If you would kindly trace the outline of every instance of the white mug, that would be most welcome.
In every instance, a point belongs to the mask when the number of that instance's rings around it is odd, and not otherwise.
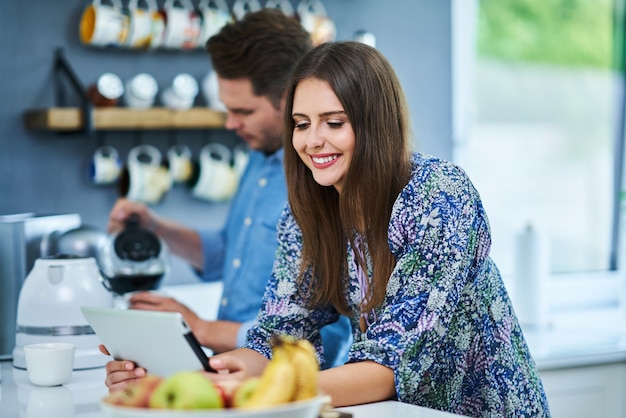
[[[161,154],[159,150],[153,146],[144,144],[135,147],[129,152],[127,164],[128,168],[129,183],[128,190],[126,197],[131,200],[139,201],[149,204],[158,203],[170,189],[172,185],[172,180],[168,170],[161,163]]]
[[[258,0],[236,0],[234,4],[232,10],[234,15],[237,20],[241,20],[249,12],[255,12],[262,9],[262,7]]]
[[[198,47],[204,47],[209,38],[217,33],[224,26],[233,21],[231,13],[225,0],[201,0],[199,6],[199,10],[202,17],[202,28],[200,37],[198,41]]]
[[[80,40],[85,44],[97,46],[107,46],[112,45],[119,46],[126,37],[128,21],[127,17],[124,13],[120,0],[112,0],[110,5],[101,3],[101,0],[94,0],[91,4],[86,7],[81,17],[79,29]]]
[[[190,0],[166,0],[163,10],[165,17],[166,26],[163,41],[163,47],[175,49],[192,49],[197,47],[201,34],[201,29],[202,19],[199,13],[195,11],[194,7]],[[177,2],[183,7],[176,7]]]
[[[138,109],[143,109],[152,107],[154,103],[158,90],[158,85],[156,79],[148,73],[139,73],[126,82],[124,97],[125,102],[128,107]]]
[[[322,0],[301,0],[297,7],[297,11],[302,27],[311,34],[311,39],[314,46],[316,46],[329,41],[333,41],[336,36],[336,28],[334,22],[327,16],[325,8],[321,1]]]
[[[130,0],[128,4],[128,32],[124,42],[124,46],[132,48],[148,48],[150,45],[153,33],[153,14],[157,11],[158,7],[155,0],[145,0],[146,8],[139,7],[138,0]]]
[[[192,107],[199,90],[198,84],[194,77],[185,73],[181,73],[174,78],[170,87],[164,90],[161,96],[161,100],[166,107],[173,109],[188,109]]]
[[[193,173],[192,154],[190,148],[185,145],[179,145],[171,146],[167,153],[170,174],[174,183],[179,183],[185,182],[190,179]]]
[[[217,143],[212,143],[204,146],[200,153],[200,172],[198,180],[191,190],[194,197],[211,201],[223,201],[232,198],[238,187],[238,177],[236,171],[230,164],[231,156],[231,151],[224,145]]]
[[[210,70],[202,80],[202,92],[205,100],[208,107],[215,110],[225,112],[227,109],[223,102],[221,100],[219,94],[219,86],[216,71]]]
[[[28,377],[31,383],[40,386],[57,386],[69,381],[71,377],[74,365],[75,345],[71,343],[62,343],[41,343],[25,345],[24,350],[25,360]]]
[[[265,3],[265,8],[275,8],[281,10],[286,16],[293,17],[295,16],[295,12],[293,7],[289,0],[267,0],[266,5]]]
[[[105,185],[113,183],[118,180],[122,169],[122,163],[117,150],[111,146],[106,145],[97,148],[94,152],[90,166],[90,179],[96,184],[101,185]]]

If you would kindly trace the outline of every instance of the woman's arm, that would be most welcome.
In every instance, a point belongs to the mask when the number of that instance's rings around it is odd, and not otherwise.
[[[372,361],[361,361],[321,371],[319,375],[319,385],[321,392],[331,396],[333,406],[337,407],[361,404],[391,399],[396,397],[393,371],[389,368]]]

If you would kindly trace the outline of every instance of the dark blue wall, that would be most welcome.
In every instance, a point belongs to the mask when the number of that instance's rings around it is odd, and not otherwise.
[[[146,132],[138,134],[128,132],[99,134],[95,139],[78,133],[73,135],[26,131],[22,122],[25,109],[55,106],[55,95],[53,73],[54,50],[61,46],[84,85],[91,84],[103,72],[112,71],[125,80],[140,72],[150,72],[163,87],[177,74],[184,71],[200,79],[209,71],[209,60],[204,52],[136,52],[93,49],[82,46],[78,38],[78,23],[83,9],[89,2],[85,0],[1,0],[0,5],[0,187],[0,215],[21,212],[50,213],[78,212],[85,222],[104,228],[109,210],[117,196],[117,188],[113,186],[92,186],[86,174],[88,161],[96,146],[103,143],[113,145],[125,156],[130,148],[141,142],[153,144],[164,152],[175,141],[184,142],[197,152],[208,141],[236,142],[237,138],[222,130],[212,131]],[[377,36],[377,46],[391,61],[404,85],[412,112],[413,127],[421,149],[449,159],[452,132],[451,77],[451,0],[323,0],[328,15],[336,21],[339,39],[351,39],[356,30],[365,29]],[[194,200],[183,186],[176,186],[155,209],[161,214],[200,226],[212,226],[222,222],[227,207]],[[198,105],[203,105],[203,98],[198,98]]]

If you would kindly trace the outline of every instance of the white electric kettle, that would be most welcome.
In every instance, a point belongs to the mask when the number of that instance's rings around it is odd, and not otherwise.
[[[70,342],[76,345],[74,369],[84,369],[104,366],[109,358],[98,351],[99,340],[80,311],[80,306],[113,307],[113,296],[103,285],[97,263],[93,257],[80,257],[65,255],[58,255],[51,257],[39,258],[26,278],[20,291],[16,319],[16,344],[13,351],[13,367],[25,368],[24,346],[32,343],[53,342]]]

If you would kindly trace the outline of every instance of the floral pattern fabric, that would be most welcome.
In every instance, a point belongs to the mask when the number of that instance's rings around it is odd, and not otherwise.
[[[549,409],[541,381],[497,267],[489,256],[491,242],[488,221],[478,193],[462,169],[449,162],[415,152],[412,159],[413,168],[411,179],[395,201],[388,229],[389,247],[398,262],[388,282],[385,302],[369,317],[374,319],[363,333],[359,327],[361,292],[352,257],[353,252],[348,243],[348,277],[344,278],[349,306],[355,313],[351,319],[354,341],[349,354],[349,362],[371,360],[394,370],[396,396],[400,401],[469,416],[492,417],[548,417]],[[271,358],[269,336],[276,331],[311,340],[321,354],[322,349],[318,330],[322,325],[335,321],[339,315],[331,305],[309,310],[296,281],[300,267],[302,243],[301,231],[287,206],[278,225],[279,245],[271,279],[267,287],[257,324],[248,333],[246,346]],[[305,288],[313,279],[309,273],[302,284]]]

